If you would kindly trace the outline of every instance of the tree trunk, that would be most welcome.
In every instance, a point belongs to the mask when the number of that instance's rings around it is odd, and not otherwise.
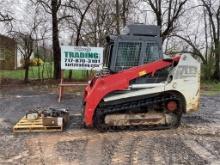
[[[61,63],[60,65],[61,57],[61,52],[59,42],[59,33],[58,28],[57,11],[57,0],[53,0],[51,1],[52,13],[52,38],[53,48],[54,64],[54,79],[60,79],[61,75]]]
[[[27,83],[29,82],[29,64],[25,64],[25,73],[24,82]]]
[[[42,83],[44,80],[44,75],[45,65],[46,59],[46,55],[45,42],[43,38],[43,46],[42,44],[43,48],[43,60],[44,62],[42,66],[42,70],[41,74],[42,78]]]
[[[38,42],[36,43],[36,47],[37,51],[36,49],[37,53],[37,55],[38,61],[37,59],[37,64],[38,70],[37,68],[38,72],[38,79],[40,80],[41,79],[40,72],[40,63],[39,58],[40,60],[39,49]]]
[[[123,0],[123,6],[122,17],[123,27],[127,26],[126,25],[126,14],[127,10],[126,3],[127,0]]]
[[[205,32],[205,46],[206,44],[205,49],[205,58],[208,63],[208,45],[209,47],[208,42],[208,32],[207,21],[205,8],[203,12],[204,16],[204,26],[205,30],[204,28]]]
[[[215,42],[215,68],[213,76],[214,79],[219,81],[220,79],[220,42],[216,41]]]
[[[72,78],[72,70],[69,70],[69,72],[68,79],[71,80]]]
[[[100,24],[100,6],[98,3],[96,10],[96,18],[97,22],[96,20],[94,26],[95,29],[93,30],[95,30],[94,43],[95,46],[99,46],[100,42],[100,36],[99,38],[100,32],[100,28],[99,30]]]
[[[70,45],[72,46],[74,43],[73,36],[74,38],[74,31],[71,36]],[[72,78],[72,70],[69,70],[69,72],[68,79],[71,80]]]
[[[120,33],[120,22],[119,9],[119,0],[116,0],[116,31],[118,36]]]
[[[77,34],[75,35],[77,35],[75,43],[76,46],[79,46],[81,31],[81,30],[85,16],[90,6],[94,0],[90,0],[87,5],[87,6],[84,11],[85,12],[80,12],[81,14],[80,20],[79,24],[77,28]],[[73,78],[72,77],[72,71],[70,71],[69,74],[69,79]],[[81,11],[80,8],[79,10]]]
[[[79,44],[80,38],[81,24],[80,24],[79,28],[77,30],[77,35],[75,43],[75,46],[78,46]],[[72,78],[72,70],[69,71],[68,79],[71,80]]]
[[[75,46],[79,46],[80,39],[80,35],[83,21],[84,17],[84,15],[82,15],[81,18],[78,29],[77,30],[77,36],[75,42]],[[72,70],[70,70],[69,73],[69,77],[68,77],[70,81],[72,78]]]

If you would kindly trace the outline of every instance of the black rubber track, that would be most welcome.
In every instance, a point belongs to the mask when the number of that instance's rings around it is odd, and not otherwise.
[[[183,105],[184,103],[181,97],[177,95],[167,95],[166,93],[166,95],[149,98],[149,97],[138,100],[126,102],[120,104],[110,105],[106,105],[102,102],[100,105],[96,110],[94,117],[94,125],[98,130],[102,132],[106,131],[127,130],[132,130],[136,129],[145,130],[155,130],[168,129],[175,128],[179,127],[179,126],[181,122],[181,118],[183,110]],[[119,113],[124,113],[129,110],[134,109],[138,109],[136,108],[151,106],[159,104],[166,104],[166,102],[170,101],[173,100],[177,102],[178,108],[173,112],[176,116],[177,118],[177,122],[169,125],[145,126],[142,125],[138,126],[112,126],[106,125],[104,121],[105,115]]]

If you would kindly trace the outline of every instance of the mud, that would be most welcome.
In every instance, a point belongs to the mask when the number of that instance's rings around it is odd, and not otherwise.
[[[106,165],[129,164],[144,164],[193,164],[220,164],[220,94],[215,96],[201,96],[200,111],[195,113],[184,115],[182,118],[182,124],[178,129],[154,131],[138,130],[126,130],[122,131],[101,133],[94,129],[85,129],[80,126],[81,117],[80,113],[81,107],[81,100],[82,96],[79,93],[75,94],[66,94],[61,103],[57,103],[57,96],[56,92],[46,89],[39,88],[23,87],[21,88],[7,88],[1,89],[0,100],[0,164],[76,164]],[[10,131],[13,126],[26,112],[34,107],[65,107],[69,109],[71,117],[70,123],[64,132],[60,133],[48,133],[14,134]]]

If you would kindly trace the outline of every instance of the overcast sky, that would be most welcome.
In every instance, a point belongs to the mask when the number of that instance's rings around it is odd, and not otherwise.
[[[5,9],[13,12],[13,15],[16,21],[16,25],[19,27],[20,27],[23,21],[27,21],[28,19],[28,15],[26,14],[25,7],[28,1],[29,0],[0,0],[1,2],[1,7],[7,8]],[[139,22],[148,24],[152,24],[154,21],[154,17],[147,6],[146,2],[142,2],[140,5],[140,10],[136,10],[132,13],[128,22],[130,23]],[[194,15],[193,17],[189,15],[189,18],[192,20],[192,24],[189,30],[193,31],[195,29],[200,25],[198,24],[203,22],[199,18]],[[62,42],[66,43],[69,42],[70,41],[67,41],[69,39],[69,32],[65,31],[62,31],[61,34],[61,44]],[[189,0],[188,5],[194,6],[195,5],[199,5],[198,0]],[[3,34],[7,31],[6,30],[1,24],[0,26],[1,34]],[[183,29],[186,28],[184,24],[184,19],[181,25]],[[202,13],[202,10],[197,10],[194,12]],[[202,37],[205,34],[201,34]],[[64,42],[65,41],[65,39],[67,42]],[[188,19],[187,16],[186,19]],[[203,26],[199,27],[202,28],[202,27]]]

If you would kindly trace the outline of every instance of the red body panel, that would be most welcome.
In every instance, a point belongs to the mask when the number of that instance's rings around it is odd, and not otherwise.
[[[86,126],[91,127],[93,126],[93,118],[96,108],[102,99],[108,94],[114,91],[123,90],[127,89],[129,86],[129,82],[134,79],[140,77],[144,73],[149,74],[153,74],[157,71],[168,67],[172,65],[174,61],[175,62],[179,62],[180,56],[177,56],[173,58],[173,60],[168,61],[160,60],[150,63],[139,66],[133,67],[129,69],[113,74],[100,77],[93,79],[91,83],[85,88],[84,101],[85,105],[84,114],[84,121],[86,125]]]

